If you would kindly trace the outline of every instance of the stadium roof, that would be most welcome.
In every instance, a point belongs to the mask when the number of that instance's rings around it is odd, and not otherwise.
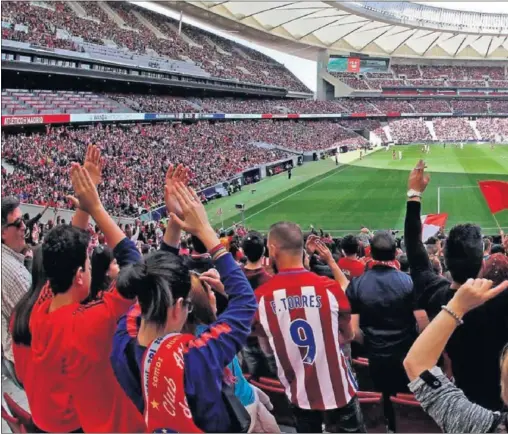
[[[488,13],[453,10],[410,2],[379,2],[356,1],[350,2],[328,1],[267,1],[225,0],[205,1],[193,0],[184,2],[177,2],[177,8],[199,19],[214,23],[224,29],[242,34],[240,36],[300,57],[315,59],[319,50],[325,48],[333,52],[352,52],[383,56],[455,59],[508,59],[508,14],[498,13]],[[175,7],[175,2],[159,1],[166,6]]]

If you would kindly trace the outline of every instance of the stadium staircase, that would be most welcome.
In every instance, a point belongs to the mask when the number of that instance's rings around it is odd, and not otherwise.
[[[469,121],[469,123],[474,133],[477,140],[481,141],[483,140],[481,135],[479,131],[476,126],[476,121]]]
[[[438,140],[437,136],[434,129],[434,126],[432,121],[425,121],[425,123],[428,129],[433,140]]]
[[[107,3],[102,1],[98,1],[97,4],[108,16],[111,20],[117,24],[120,28],[126,28],[124,27],[130,28],[124,21]]]
[[[382,128],[384,131],[386,136],[389,143],[394,141],[392,137],[390,128],[388,124],[385,125],[383,125]]]
[[[137,10],[133,9],[129,12],[137,18],[139,22],[149,30],[159,39],[167,40],[170,39],[141,14],[137,11]]]
[[[233,50],[237,53],[242,57],[247,60],[252,61],[252,59],[243,51],[238,47],[234,46],[236,47],[233,47]]]
[[[195,47],[203,48],[203,46],[197,43],[193,40],[182,30],[180,33],[180,38],[188,44]],[[178,26],[173,23],[174,22],[167,20],[169,21],[165,21],[165,23],[174,33],[174,34],[178,35],[179,31]]]
[[[219,46],[205,34],[203,34],[202,37],[213,47],[214,47],[217,52],[221,54],[227,55],[231,55],[231,53],[224,50]]]
[[[31,1],[30,4],[32,6],[39,7],[50,10],[54,12],[56,12],[55,11],[54,7],[47,2],[43,1]]]
[[[75,1],[68,1],[66,4],[72,9],[77,16],[81,18],[86,19],[92,20],[92,18],[88,16],[86,12],[83,8],[83,7],[79,5],[79,2]]]

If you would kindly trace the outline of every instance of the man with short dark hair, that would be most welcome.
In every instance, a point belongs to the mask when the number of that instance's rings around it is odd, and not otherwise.
[[[271,275],[266,272],[262,263],[262,258],[265,250],[264,243],[264,237],[259,232],[251,231],[244,238],[242,242],[242,250],[247,259],[247,263],[242,268],[254,291],[255,290],[271,278]]]
[[[321,432],[324,421],[327,432],[366,432],[356,392],[356,385],[340,347],[339,336],[345,342],[349,342],[353,337],[350,319],[350,306],[343,290],[337,282],[327,277],[322,277],[305,269],[303,263],[304,243],[302,231],[298,225],[290,222],[279,222],[271,226],[268,237],[268,247],[271,259],[278,270],[277,274],[257,289],[255,293],[259,306],[255,321],[255,328],[259,335],[267,337],[276,357],[279,377],[293,406],[297,432]]]
[[[436,274],[421,239],[422,227],[420,215],[422,196],[430,180],[429,176],[425,174],[425,163],[421,159],[409,176],[408,187],[408,197],[404,237],[419,307],[425,309],[430,319],[434,318],[451,299],[459,287],[469,279],[478,277],[484,261],[484,246],[480,229],[477,225],[469,224],[456,225],[450,230],[444,253],[446,266],[452,276],[452,282],[441,276]],[[452,363],[452,368],[457,387],[463,390],[467,398],[479,405],[494,411],[502,409],[500,383],[499,356],[508,339],[508,291],[467,314],[464,318],[464,324],[455,331],[446,346],[447,353]]]
[[[145,430],[144,421],[134,405],[123,392],[115,377],[109,362],[109,353],[117,321],[134,302],[135,294],[112,287],[92,303],[82,304],[89,294],[91,279],[90,259],[87,254],[91,235],[83,229],[87,224],[78,226],[60,225],[55,227],[47,235],[43,244],[43,265],[49,283],[47,289],[35,304],[30,316],[31,346],[31,362],[24,377],[24,384],[33,420],[38,432],[72,432],[80,429],[86,432],[120,432]],[[88,170],[73,162],[71,169],[72,182],[81,216],[87,219],[89,213],[104,233],[121,268],[142,260],[133,242],[126,237],[102,206],[94,183]]]
[[[241,267],[251,286],[254,291],[269,280],[271,276],[264,268],[262,262],[265,249],[264,244],[264,237],[259,232],[251,231],[244,238],[242,242],[242,249],[247,259],[247,263]],[[247,343],[242,352],[248,371],[255,379],[264,376],[276,377],[277,373],[277,369],[275,359],[272,351],[266,338],[253,336],[252,335],[247,339]]]
[[[364,344],[368,355],[370,373],[376,391],[382,392],[385,418],[389,429],[395,431],[395,415],[389,397],[407,390],[408,379],[403,367],[403,359],[418,335],[417,322],[414,315],[414,301],[413,286],[410,276],[398,270],[398,264],[395,260],[396,250],[396,241],[390,231],[377,231],[371,241],[372,260],[369,264],[369,269],[363,275],[352,280],[346,291],[351,307],[355,329],[355,340]]]
[[[338,264],[341,269],[348,279],[350,280],[354,277],[361,276],[364,272],[365,268],[365,264],[358,259],[359,242],[357,237],[353,235],[348,235],[343,238],[340,246],[345,256],[339,259]]]
[[[11,378],[17,382],[14,370],[14,357],[12,351],[12,344],[11,335],[9,331],[9,323],[12,312],[16,305],[29,289],[31,284],[31,276],[24,264],[25,256],[21,253],[25,246],[25,233],[26,227],[23,218],[19,200],[15,197],[2,197],[1,210],[2,254],[2,292],[1,329],[4,364]]]

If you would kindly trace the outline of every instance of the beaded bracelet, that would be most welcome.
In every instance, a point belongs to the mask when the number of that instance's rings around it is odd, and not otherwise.
[[[443,310],[453,317],[455,320],[458,326],[463,325],[464,321],[453,311],[448,307],[444,305],[442,305],[441,308]]]

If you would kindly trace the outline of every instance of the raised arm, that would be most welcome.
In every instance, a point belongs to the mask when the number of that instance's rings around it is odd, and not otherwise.
[[[92,217],[106,237],[108,244],[113,250],[120,267],[136,262],[141,260],[141,256],[133,242],[129,240],[104,208],[101,202],[96,188],[87,170],[76,163],[72,163],[71,172],[71,177],[74,190],[77,198],[71,197],[71,200],[82,210]]]
[[[427,270],[431,270],[432,267],[426,250],[422,241],[421,206],[421,196],[425,190],[431,178],[423,172],[426,167],[424,161],[420,160],[417,165],[410,174],[408,182],[408,194],[413,195],[408,198],[405,222],[404,239],[406,245],[407,255],[411,271],[419,272]]]
[[[193,419],[197,426],[204,427],[210,432],[223,432],[228,426],[228,420],[208,417],[211,407],[216,404],[217,397],[210,395],[210,391],[217,390],[217,385],[222,383],[224,376],[224,369],[245,344],[250,333],[252,320],[257,309],[257,304],[250,284],[230,253],[223,247],[209,222],[203,205],[194,191],[186,187],[180,182],[175,182],[175,195],[182,209],[183,220],[172,211],[170,214],[171,219],[186,231],[198,237],[209,251],[219,272],[229,299],[227,308],[209,328],[188,344],[185,366],[185,391],[193,412]]]
[[[492,289],[493,282],[485,279],[469,279],[465,284],[461,286],[450,301],[415,341],[404,361],[404,366],[408,377],[411,381],[410,388],[421,403],[423,408],[429,413],[445,432],[488,432],[494,420],[494,413],[468,401],[463,392],[452,384],[436,365],[438,360],[455,329],[462,323],[462,319],[467,312],[495,297],[508,288],[508,280]]]
[[[176,168],[172,165],[170,165],[166,174],[164,194],[166,207],[168,214],[173,213],[182,219],[184,218],[182,209],[175,195],[175,182],[181,182],[184,186],[188,186],[189,176],[189,169],[184,167],[180,163]],[[177,249],[179,248],[181,235],[181,228],[177,222],[173,219],[169,217],[168,225],[164,234],[163,241],[165,245]],[[167,250],[165,247],[163,250]]]
[[[253,292],[247,279],[232,257],[221,244],[214,230],[210,225],[203,205],[194,191],[186,187],[180,182],[175,182],[175,195],[180,203],[185,220],[181,219],[172,212],[171,217],[182,229],[197,236],[203,243],[212,256],[224,284],[225,291],[229,299],[227,308],[217,320],[208,330],[197,338],[195,345],[191,344],[188,355],[194,360],[189,365],[190,369],[203,372],[222,372],[223,368],[229,364],[237,352],[243,347],[251,330],[251,323],[257,308],[257,304]],[[186,377],[192,390],[200,388],[201,377],[191,375]],[[202,341],[206,345],[201,345]]]
[[[328,247],[320,240],[315,241],[316,250],[321,258],[330,268],[334,277],[334,279],[340,286],[343,291],[345,291],[349,285],[349,281],[333,258],[332,254]]]
[[[102,170],[103,162],[101,158],[100,149],[94,145],[89,145],[85,157],[84,167],[88,172],[93,183],[97,188],[100,183],[102,178]],[[78,207],[72,219],[71,225],[85,230],[88,228],[89,220],[89,214]],[[72,201],[76,204],[72,197],[67,197]]]
[[[49,208],[50,207],[49,203],[48,203],[42,212],[38,214],[34,217],[26,222],[25,224],[27,228],[32,229],[32,228],[36,222],[37,223],[42,217]]]
[[[410,267],[411,276],[413,280],[418,305],[422,308],[426,308],[428,299],[432,296],[440,281],[444,279],[434,273],[428,254],[422,242],[421,205],[421,197],[427,186],[430,180],[429,175],[425,174],[425,163],[421,159],[409,176],[408,189],[410,196],[408,199],[405,223],[404,239],[406,246],[407,255]]]

